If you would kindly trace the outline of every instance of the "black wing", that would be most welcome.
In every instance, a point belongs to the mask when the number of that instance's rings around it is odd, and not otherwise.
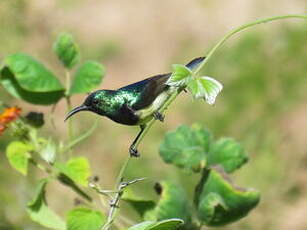
[[[137,101],[132,107],[134,110],[138,110],[146,107],[152,104],[155,99],[165,90],[169,87],[169,86],[165,84],[167,80],[170,76],[171,75],[169,72],[168,74],[164,74],[155,76],[147,79],[145,80],[148,80],[140,95],[138,100]]]
[[[138,82],[132,84],[119,89],[120,90],[126,90],[128,91],[135,90],[140,93],[139,99],[137,101],[132,107],[132,109],[137,110],[142,109],[152,104],[153,102],[157,97],[159,95],[165,90],[169,87],[169,86],[165,84],[168,79],[171,75],[171,73],[166,73],[168,74],[163,74],[154,76]],[[198,57],[189,62],[186,66],[192,70],[198,66],[204,59],[206,57]]]

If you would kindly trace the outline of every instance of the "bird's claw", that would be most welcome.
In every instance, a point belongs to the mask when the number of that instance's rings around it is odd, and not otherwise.
[[[133,157],[140,157],[140,155],[137,149],[133,146],[132,145],[129,149],[130,156]]]
[[[157,111],[153,113],[153,115],[154,119],[158,120],[162,122],[164,121],[165,116],[159,112]]]

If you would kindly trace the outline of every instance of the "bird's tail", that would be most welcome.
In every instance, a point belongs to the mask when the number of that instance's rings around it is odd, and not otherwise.
[[[206,58],[204,57],[199,57],[197,58],[196,58],[191,61],[187,64],[186,63],[186,67],[190,69],[191,70],[193,70],[198,67],[201,62]]]

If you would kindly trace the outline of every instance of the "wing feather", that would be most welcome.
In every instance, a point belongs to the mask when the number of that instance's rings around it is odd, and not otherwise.
[[[145,108],[153,103],[153,102],[157,97],[159,95],[165,90],[169,87],[169,86],[165,84],[167,80],[170,76],[170,74],[161,74],[163,75],[159,75],[149,78],[149,80],[143,89],[137,102],[131,107],[135,110],[137,110]]]

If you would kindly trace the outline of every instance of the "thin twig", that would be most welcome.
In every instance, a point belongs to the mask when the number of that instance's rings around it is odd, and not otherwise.
[[[240,32],[250,27],[261,24],[278,20],[291,18],[306,19],[307,19],[307,14],[301,15],[289,14],[291,15],[285,15],[272,17],[260,19],[254,21],[243,25],[233,29],[233,30],[230,31],[223,37],[219,41],[208,53],[203,61],[193,72],[195,74],[197,74],[205,65],[216,51],[219,48],[231,37],[239,32]]]
[[[34,158],[30,158],[29,162],[36,167],[41,170],[48,174],[52,174],[52,171],[48,168],[47,168],[33,159]]]
[[[54,178],[58,180],[59,182],[73,190],[75,193],[81,196],[86,200],[89,202],[92,202],[92,198],[76,184],[69,178],[67,176],[63,177],[63,174],[55,175],[53,171],[51,169],[47,168],[43,165],[37,162],[35,159],[31,158],[29,161],[30,163],[39,169],[50,175]]]
[[[81,142],[90,136],[94,131],[97,127],[98,123],[98,118],[97,118],[94,123],[93,125],[88,131],[81,135],[76,138],[67,144],[63,150],[63,152],[65,152],[73,148],[73,147]]]
[[[169,96],[169,97],[164,104],[159,110],[159,111],[162,115],[163,113],[168,107],[175,99],[180,93],[184,88],[180,88],[180,89],[175,90],[175,92]],[[157,119],[153,119],[147,123],[145,128],[143,132],[135,144],[136,150],[138,147],[138,146],[141,142],[145,136],[156,120]]]
[[[67,105],[67,112],[69,112],[72,108],[69,92],[70,88],[70,81],[71,83],[70,77],[70,73],[68,69],[65,70],[66,82],[66,89],[65,94]],[[68,135],[69,141],[72,141],[73,137],[73,131],[72,120],[69,119],[68,122]]]
[[[53,104],[51,109],[50,116],[50,121],[53,128],[56,129],[55,121],[54,117],[55,119],[54,113],[56,109],[56,107],[58,103],[54,103],[56,104]]]
[[[103,207],[105,208],[109,208],[109,204],[105,203],[104,197],[102,197],[105,196],[107,196],[111,201],[113,198],[113,196],[111,194],[117,193],[119,191],[109,190],[105,190],[101,189],[99,185],[98,184],[94,182],[90,182],[89,185],[90,189],[91,188],[98,193],[102,195],[102,196],[100,196],[99,195]],[[132,225],[135,223],[126,217],[121,215],[118,215],[118,219],[123,222],[130,224],[128,225]],[[117,222],[116,227],[118,224]]]
[[[110,209],[108,215],[107,221],[105,225],[103,226],[101,230],[109,230],[111,226],[114,221],[116,215],[116,211],[119,207],[119,203],[122,195],[123,195],[124,189],[128,186],[143,180],[146,178],[138,178],[131,181],[125,182],[120,182],[117,188],[117,192],[116,192],[114,197],[110,202]]]

